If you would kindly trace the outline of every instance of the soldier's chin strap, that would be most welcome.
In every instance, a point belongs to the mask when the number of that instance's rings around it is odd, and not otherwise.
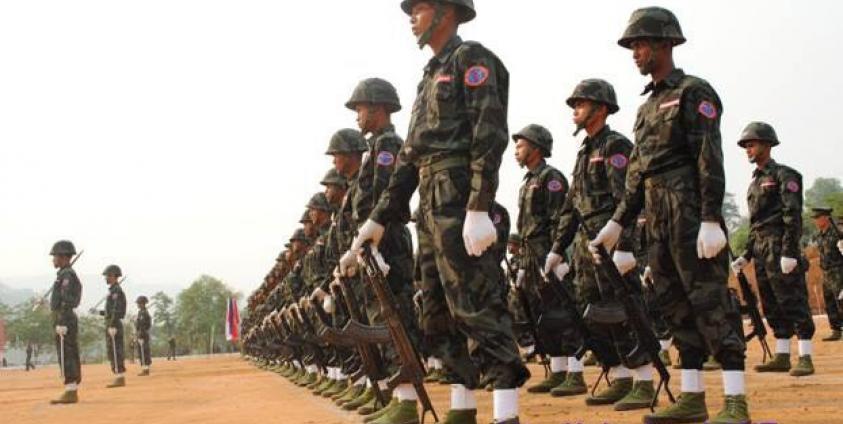
[[[445,14],[445,8],[440,2],[435,2],[435,12],[434,17],[430,25],[420,37],[419,36],[418,42],[419,48],[422,49],[426,46],[432,37],[434,30],[438,27],[442,20]]]
[[[586,128],[586,127],[593,118],[600,105],[596,102],[590,101],[590,106],[589,111],[587,115],[583,121],[579,124],[577,124],[577,128],[573,134],[573,136],[577,136],[582,130]]]

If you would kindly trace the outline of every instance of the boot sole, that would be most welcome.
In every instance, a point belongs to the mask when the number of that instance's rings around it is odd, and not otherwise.
[[[643,409],[650,409],[650,402],[646,403],[618,403],[614,405],[614,410],[619,412]]]
[[[680,418],[670,417],[655,417],[645,416],[642,420],[643,424],[685,424],[704,423],[709,419],[708,414],[695,417]]]
[[[590,397],[585,400],[586,405],[591,406],[600,406],[611,405],[615,403],[621,399],[596,398],[592,398]]]
[[[582,395],[587,393],[587,389],[583,389],[582,391],[572,392],[552,392],[551,390],[551,396],[556,397],[566,397]]]

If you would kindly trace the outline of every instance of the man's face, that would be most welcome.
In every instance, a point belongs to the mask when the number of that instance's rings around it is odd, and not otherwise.
[[[519,253],[520,247],[518,243],[517,243],[512,242],[508,243],[508,252],[512,255],[516,255]]]
[[[304,232],[306,236],[311,237],[315,234],[315,227],[312,222],[313,221],[306,221],[303,225],[303,232]],[[310,215],[310,213],[308,210],[308,215]]]
[[[327,199],[330,204],[334,205],[338,205],[341,203],[346,191],[340,186],[331,184],[325,185],[325,194]]]
[[[654,43],[646,39],[639,39],[641,40],[636,40],[631,43],[631,49],[633,53],[633,58],[637,67],[642,75],[650,75],[654,69],[658,52],[653,49]]]
[[[522,138],[517,140],[515,151],[515,158],[521,168],[525,167],[529,161],[531,157],[537,150],[535,146],[529,141]]]
[[[757,140],[751,140],[743,142],[743,146],[745,150],[750,163],[756,164],[759,159],[766,156],[769,152],[770,146],[768,143]]]
[[[820,231],[824,231],[825,230],[829,227],[831,223],[830,222],[829,216],[820,216],[813,219],[816,226]]]
[[[415,37],[418,38],[422,36],[430,27],[434,19],[435,13],[435,7],[431,2],[425,1],[418,1],[413,7],[411,11],[410,20],[412,31]]]
[[[313,221],[315,227],[321,227],[330,217],[329,212],[313,208],[308,211],[311,221]]]
[[[108,285],[110,286],[114,284],[118,281],[118,277],[114,275],[107,275],[105,278]]]
[[[383,106],[370,104],[358,104],[354,106],[357,113],[357,123],[360,130],[363,134],[372,133],[379,128],[376,128],[378,120],[377,118],[381,113],[385,113]]]
[[[573,123],[579,127],[585,127],[587,123],[586,121],[593,107],[593,103],[587,100],[581,99],[575,101],[573,112]]]

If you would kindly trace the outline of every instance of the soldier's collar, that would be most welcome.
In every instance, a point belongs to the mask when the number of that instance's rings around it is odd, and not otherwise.
[[[431,70],[434,66],[446,63],[452,54],[463,42],[460,36],[455,34],[446,44],[443,49],[439,53],[431,59],[425,69],[427,71]]]
[[[753,172],[753,176],[757,176],[762,174],[766,174],[776,163],[774,159],[771,158],[764,166],[760,168],[756,167],[756,168]]]
[[[652,81],[646,85],[644,90],[640,95],[644,95],[652,91],[666,87],[673,88],[678,87],[682,79],[685,75],[684,71],[680,68],[676,68],[668,74],[665,79],[657,83]]]
[[[544,168],[548,166],[546,160],[542,160],[540,164],[533,170],[528,170],[526,174],[525,175],[524,179],[527,179],[533,176],[538,175],[544,170]]]
[[[587,136],[583,141],[583,147],[588,146],[597,142],[597,140],[602,140],[610,130],[609,124],[605,124],[597,134],[593,137]]]
[[[372,137],[370,138],[370,142],[372,142],[382,135],[388,133],[395,133],[395,128],[394,124],[390,123],[383,128],[375,132],[372,132]]]

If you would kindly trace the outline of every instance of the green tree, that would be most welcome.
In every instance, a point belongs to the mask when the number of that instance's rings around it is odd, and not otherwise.
[[[211,276],[203,275],[177,296],[175,312],[177,335],[181,345],[186,347],[195,352],[209,352],[210,341],[213,336],[215,350],[224,345],[225,314],[228,298],[233,297],[239,298],[240,294],[236,293],[225,286],[223,282]]]
[[[52,347],[54,344],[54,329],[52,317],[49,309],[45,306],[37,308],[32,308],[36,301],[34,298],[26,302],[21,303],[11,308],[7,322],[7,337],[11,340],[24,345],[30,340],[39,351],[44,347]]]
[[[174,335],[175,328],[174,313],[174,300],[169,296],[163,292],[159,291],[151,297],[153,324],[151,347],[155,355],[161,355],[166,353],[168,347],[167,343],[169,338]]]
[[[727,192],[725,195],[722,208],[722,214],[727,227],[730,233],[738,229],[744,218],[740,215],[740,211],[736,202],[735,194]]]

